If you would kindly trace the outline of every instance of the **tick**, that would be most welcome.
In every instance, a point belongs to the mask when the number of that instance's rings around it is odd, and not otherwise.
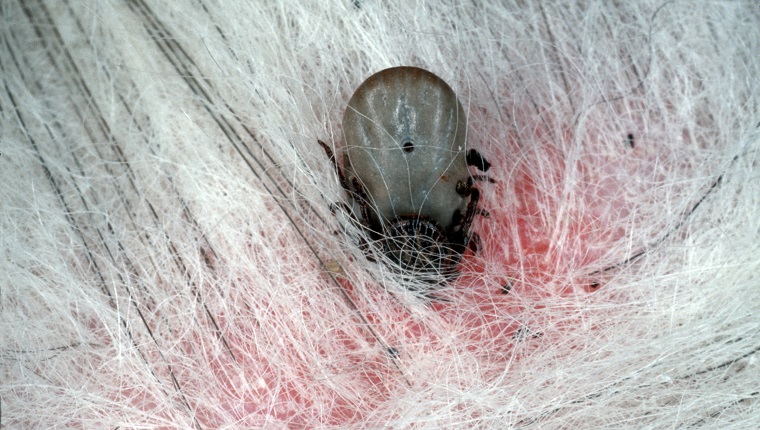
[[[453,90],[440,78],[431,72],[415,67],[394,67],[377,72],[361,84],[351,97],[342,123],[344,142],[342,171],[330,146],[319,141],[337,173],[341,184],[350,197],[351,215],[365,230],[374,246],[378,247],[402,273],[437,284],[458,276],[457,266],[467,248],[477,253],[480,241],[478,234],[470,231],[475,215],[489,216],[487,212],[478,208],[480,192],[474,185],[476,181],[494,181],[487,176],[470,173],[470,165],[485,173],[491,164],[474,149],[466,149],[467,123],[465,113]]]

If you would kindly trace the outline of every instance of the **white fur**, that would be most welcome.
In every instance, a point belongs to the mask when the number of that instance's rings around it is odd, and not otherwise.
[[[755,428],[760,415],[758,353],[760,346],[760,189],[757,154],[760,143],[760,13],[754,1],[637,2],[611,9],[608,2],[592,1],[580,6],[557,2],[387,2],[369,0],[320,2],[83,2],[2,2],[0,59],[0,266],[1,424],[10,428],[313,428],[331,427],[500,428]],[[357,231],[339,209],[334,217],[328,208],[344,196],[317,139],[341,147],[341,116],[353,89],[371,73],[395,65],[416,65],[433,71],[453,86],[469,114],[469,143],[491,158],[496,185],[482,184],[484,206],[491,211],[492,232],[481,237],[485,249],[476,257],[485,271],[439,291],[449,302],[435,304],[415,294],[382,264],[368,262],[357,244]],[[517,238],[520,199],[515,185],[526,175],[535,179],[538,221],[549,245],[545,255],[531,256]],[[643,249],[641,258],[597,275],[589,274],[619,264]],[[511,278],[514,291],[501,296],[498,284]],[[582,288],[590,279],[602,284],[593,294]],[[635,134],[635,148],[626,148],[626,134]],[[582,239],[576,225],[591,226]]]

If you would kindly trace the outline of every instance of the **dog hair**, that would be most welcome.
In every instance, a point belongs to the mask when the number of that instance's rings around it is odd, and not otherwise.
[[[760,11],[755,0],[717,1],[429,1],[389,2],[367,0],[226,2],[133,0],[125,2],[12,0],[1,2],[0,82],[0,348],[0,426],[4,428],[557,428],[756,428],[760,414],[760,127]],[[472,228],[481,238],[478,253],[465,252],[455,280],[431,287],[390,268],[388,260],[351,219],[351,204],[318,140],[324,141],[340,158],[345,145],[340,124],[349,98],[360,82],[379,70],[404,65],[428,69],[453,87],[467,114],[467,144],[488,158],[492,183],[480,183],[480,205],[490,216],[476,216]]]

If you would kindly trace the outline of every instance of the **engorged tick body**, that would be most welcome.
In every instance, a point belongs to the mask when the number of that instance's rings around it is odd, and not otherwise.
[[[471,175],[469,168],[472,164],[485,172],[490,164],[473,149],[465,150],[467,128],[465,113],[453,90],[440,78],[428,71],[413,67],[395,67],[378,72],[362,83],[350,99],[343,119],[344,151],[344,170],[340,170],[330,148],[320,142],[334,164],[342,183],[359,209],[358,220],[369,232],[370,238],[382,247],[384,253],[406,274],[435,282],[457,276],[457,266],[468,245],[475,251],[477,247],[477,234],[469,232],[475,214],[487,214],[477,208],[479,192],[473,185],[475,180],[491,180],[481,175]]]

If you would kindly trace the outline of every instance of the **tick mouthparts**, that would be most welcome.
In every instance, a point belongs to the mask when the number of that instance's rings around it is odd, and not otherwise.
[[[439,224],[430,219],[416,217],[396,218],[390,225],[382,241],[385,254],[398,265],[402,272],[413,275],[451,276],[455,271],[461,255],[453,249],[446,234]]]

